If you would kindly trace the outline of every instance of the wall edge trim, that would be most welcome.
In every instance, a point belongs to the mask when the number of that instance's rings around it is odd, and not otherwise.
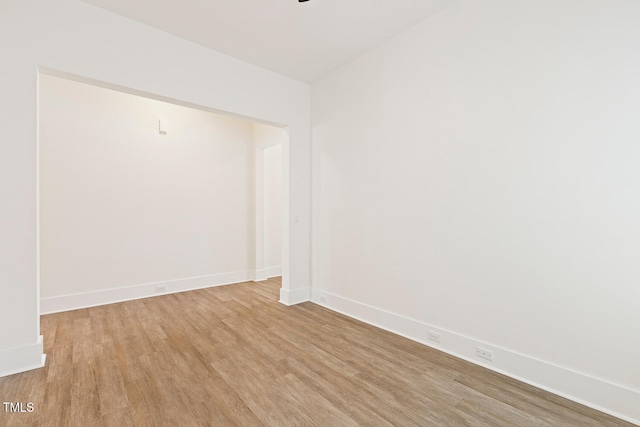
[[[305,302],[310,301],[311,292],[310,288],[304,288],[290,289],[280,288],[280,300],[279,302],[287,306],[291,306],[299,304]]]
[[[35,343],[25,345],[0,351],[0,377],[7,376],[27,371],[44,367],[46,362],[46,354],[43,353],[43,337],[41,334]]]

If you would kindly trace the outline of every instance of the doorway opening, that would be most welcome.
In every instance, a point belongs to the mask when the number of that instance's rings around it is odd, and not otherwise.
[[[254,123],[253,130],[255,169],[255,256],[256,274],[254,280],[259,281],[274,277],[281,276],[282,260],[282,147],[286,134],[282,129]]]
[[[202,107],[60,73],[41,71],[39,81],[38,194],[38,248],[40,312],[44,314],[193,289],[263,279],[279,275],[288,280],[288,225],[282,219],[288,208],[288,166],[289,138],[286,126],[258,121]]]

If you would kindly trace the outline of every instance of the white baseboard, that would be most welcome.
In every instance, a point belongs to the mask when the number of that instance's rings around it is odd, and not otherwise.
[[[439,328],[384,310],[317,289],[312,289],[311,301],[340,313],[429,346],[470,362],[479,365],[563,397],[635,424],[640,425],[640,391],[623,386],[506,349],[494,346],[457,333]],[[481,346],[493,352],[494,360],[489,362],[475,356],[475,346]],[[428,339],[428,330],[440,333],[440,344]]]
[[[264,269],[259,270],[255,270],[252,280],[256,282],[266,280],[273,277],[282,276],[282,270],[281,266],[275,266],[273,267],[268,267]]]
[[[309,301],[310,299],[310,288],[301,288],[288,290],[281,287],[280,292],[280,302],[285,305],[290,306]]]
[[[35,369],[44,367],[46,360],[46,356],[43,352],[43,338],[41,334],[36,343],[10,349],[0,351],[0,377],[11,375]]]
[[[282,276],[282,267],[280,266],[274,266],[270,267],[266,267],[266,274],[267,278]]]
[[[262,269],[260,270],[255,270],[254,274],[253,275],[253,281],[256,282],[267,280],[268,278],[266,269]]]
[[[42,314],[47,314],[96,306],[167,294],[249,281],[253,279],[251,270],[241,271],[195,277],[116,288],[90,292],[42,298],[40,308]],[[156,291],[158,286],[166,288],[160,291]]]

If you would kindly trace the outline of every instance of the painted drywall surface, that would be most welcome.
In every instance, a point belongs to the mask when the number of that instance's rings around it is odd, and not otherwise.
[[[286,129],[279,127],[253,122],[252,127],[252,136],[255,171],[254,185],[256,211],[254,228],[256,243],[253,253],[256,269],[256,279],[263,280],[270,276],[279,275],[282,269],[283,258],[282,253],[282,226],[285,221],[282,210],[283,202],[282,175],[284,171],[285,154],[283,148],[286,147],[289,136]]]
[[[281,211],[282,197],[282,143],[274,146],[269,147],[264,150],[264,155],[265,197],[265,265],[267,269],[271,270],[279,268],[282,263],[282,248],[281,241],[282,219]]]
[[[215,114],[46,75],[40,76],[39,111],[41,297],[45,298],[156,282],[250,270],[249,248],[250,240],[247,224],[254,210],[248,199],[248,157],[251,146],[251,122],[243,119]],[[163,120],[164,135],[158,129],[159,117]]]
[[[640,143],[640,55],[640,3],[633,1],[556,1],[516,2],[498,0],[459,2],[312,85],[314,291],[324,291],[639,391],[640,325],[637,308],[640,297],[638,258],[640,251]]]
[[[37,342],[39,332],[37,270],[36,190],[37,86],[38,67],[44,67],[199,105],[288,126],[290,143],[285,149],[284,161],[292,179],[284,191],[290,195],[288,208],[283,212],[287,224],[292,211],[301,215],[303,223],[283,230],[290,248],[291,262],[282,267],[290,273],[282,287],[308,288],[309,262],[309,90],[308,85],[294,81],[74,0],[3,1],[0,16],[0,49],[3,77],[0,81],[0,115],[4,119],[0,131],[0,236],[0,286],[3,297],[0,301],[0,325],[12,325],[0,335],[0,352]]]

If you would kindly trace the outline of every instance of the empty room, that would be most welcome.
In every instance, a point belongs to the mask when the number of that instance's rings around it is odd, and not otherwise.
[[[198,0],[155,2],[148,0],[3,0],[0,4],[0,327],[0,426],[304,426],[617,426],[640,425],[640,202],[640,3],[634,0],[307,0]]]

